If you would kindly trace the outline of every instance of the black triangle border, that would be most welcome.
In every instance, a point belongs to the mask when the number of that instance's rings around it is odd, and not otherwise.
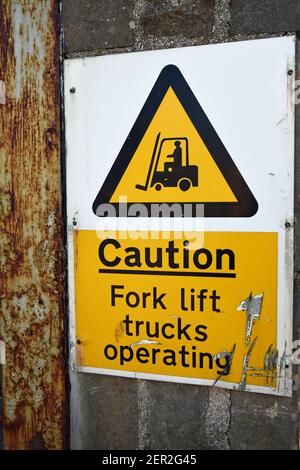
[[[97,215],[97,209],[100,204],[109,203],[115,208],[116,216],[124,213],[123,203],[111,203],[110,199],[130,162],[139,144],[146,132],[167,90],[171,86],[205,144],[218,167],[236,197],[237,202],[202,202],[177,203],[183,208],[185,204],[191,204],[193,209],[192,214],[196,216],[196,205],[204,204],[204,217],[250,217],[256,214],[258,207],[258,203],[249,188],[198,101],[182,74],[177,66],[169,64],[163,68],[115,161],[98,194],[93,204],[93,212]],[[151,203],[143,203],[147,208],[150,217]],[[127,209],[137,202],[127,202]],[[175,202],[166,202],[164,204],[171,205]]]

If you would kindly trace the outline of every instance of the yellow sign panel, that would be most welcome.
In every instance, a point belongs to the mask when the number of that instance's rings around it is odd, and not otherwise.
[[[74,232],[76,327],[76,365],[93,368],[163,376],[228,382],[243,390],[246,385],[253,385],[276,388],[277,359],[277,233],[266,233],[205,232],[204,243],[200,245],[178,232],[169,237],[162,232],[141,232],[139,240],[136,233],[117,233],[104,240],[97,231],[79,230]]]

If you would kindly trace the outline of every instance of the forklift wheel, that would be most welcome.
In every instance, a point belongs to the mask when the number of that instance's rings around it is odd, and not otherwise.
[[[191,186],[191,181],[189,179],[185,178],[184,178],[180,180],[178,184],[179,188],[183,191],[187,191]]]
[[[159,183],[158,182],[155,186],[155,188],[158,192],[159,191],[162,189],[162,185]]]

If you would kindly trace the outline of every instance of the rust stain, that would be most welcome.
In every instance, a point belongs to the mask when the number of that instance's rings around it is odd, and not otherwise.
[[[83,349],[81,341],[78,339],[76,340],[75,351],[75,362],[77,366],[81,367],[84,363]]]
[[[64,342],[64,317],[63,238],[61,204],[60,140],[59,37],[59,2],[54,0],[1,0],[0,6],[0,79],[6,83],[6,105],[0,107],[0,324],[1,338],[6,344],[6,364],[3,368],[3,409],[4,445],[6,449],[22,449],[37,448],[60,449],[66,446],[66,396]]]
[[[119,342],[122,337],[124,333],[124,325],[123,321],[120,321],[115,329],[115,338],[116,342]]]

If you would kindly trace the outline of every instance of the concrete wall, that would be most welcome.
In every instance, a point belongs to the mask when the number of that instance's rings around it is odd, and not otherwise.
[[[299,392],[296,385],[292,398],[282,398],[196,386],[80,374],[71,372],[71,444],[74,449],[220,449],[299,449]],[[62,0],[63,10],[64,54],[67,58],[155,49],[285,35],[300,28],[300,2],[296,0],[128,0]],[[300,229],[300,186],[299,143],[296,142],[296,169],[295,220],[296,238],[295,261],[295,305],[294,338],[300,338],[299,306],[300,302]],[[299,141],[300,122],[298,106],[296,113],[297,141]],[[297,78],[300,78],[300,56],[297,52]],[[295,382],[299,383],[296,376],[298,372],[295,368]]]

